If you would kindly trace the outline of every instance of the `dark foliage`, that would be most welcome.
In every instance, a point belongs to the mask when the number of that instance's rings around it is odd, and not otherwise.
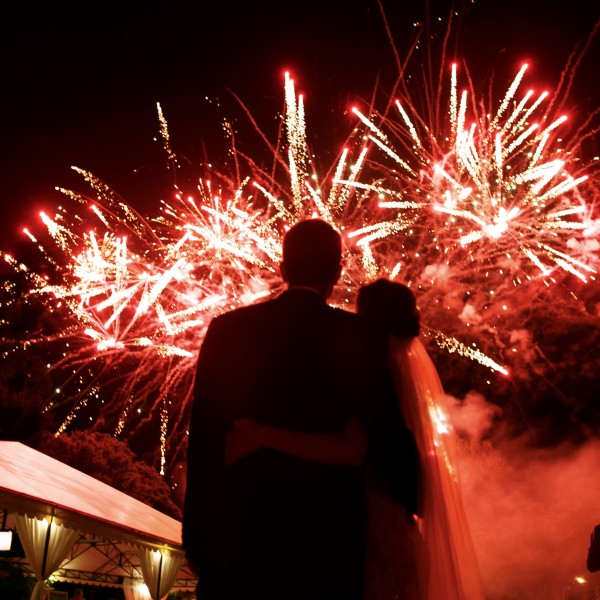
[[[27,577],[21,568],[4,559],[0,559],[0,586],[1,598],[8,600],[29,600],[35,582],[33,578]]]
[[[0,373],[0,439],[20,441],[28,445],[35,446],[41,433],[50,426],[48,417],[43,410],[48,398],[51,394],[51,383],[41,359],[34,352],[24,353],[10,354],[3,358]]]

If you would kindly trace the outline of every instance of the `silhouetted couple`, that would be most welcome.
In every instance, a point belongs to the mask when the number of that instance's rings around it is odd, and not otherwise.
[[[341,274],[341,236],[324,221],[313,219],[297,223],[284,235],[281,273],[288,289],[276,298],[221,315],[211,321],[200,351],[189,435],[186,493],[183,522],[183,542],[188,562],[198,575],[199,600],[347,600],[427,597],[432,566],[437,569],[432,578],[453,579],[458,589],[466,586],[458,566],[436,565],[435,550],[424,526],[434,522],[436,535],[453,535],[444,489],[429,484],[446,485],[455,493],[456,481],[448,482],[439,461],[424,454],[435,443],[447,443],[432,431],[429,409],[422,400],[423,383],[416,383],[410,369],[423,368],[429,357],[418,340],[419,324],[414,295],[403,285],[381,280],[360,289],[357,315],[326,304]],[[428,597],[479,599],[478,578],[475,561],[471,562],[471,595],[446,594]],[[460,496],[449,497],[460,508]],[[415,515],[422,515],[421,533]]]

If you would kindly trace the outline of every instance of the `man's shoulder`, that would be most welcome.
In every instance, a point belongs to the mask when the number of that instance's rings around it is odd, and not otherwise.
[[[212,322],[216,324],[225,324],[241,320],[250,319],[262,314],[266,314],[273,309],[274,302],[271,298],[264,301],[237,307],[226,312],[220,314],[213,317]]]

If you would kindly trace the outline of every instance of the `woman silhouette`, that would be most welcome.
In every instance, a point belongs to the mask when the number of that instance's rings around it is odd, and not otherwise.
[[[457,466],[455,434],[449,417],[445,394],[436,369],[420,337],[420,320],[415,296],[407,286],[383,278],[361,288],[358,293],[357,310],[371,320],[374,325],[387,333],[389,346],[388,357],[394,376],[402,413],[417,442],[421,459],[421,476],[422,486],[419,528],[424,541],[426,566],[421,595],[429,600],[483,600],[485,596],[467,521],[463,506]]]

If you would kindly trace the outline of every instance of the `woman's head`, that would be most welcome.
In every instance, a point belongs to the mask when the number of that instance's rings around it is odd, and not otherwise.
[[[363,286],[359,290],[357,300],[357,313],[364,315],[378,327],[390,334],[400,337],[415,337],[419,335],[420,327],[420,319],[414,294],[406,285],[384,279],[379,279],[374,282]]]

